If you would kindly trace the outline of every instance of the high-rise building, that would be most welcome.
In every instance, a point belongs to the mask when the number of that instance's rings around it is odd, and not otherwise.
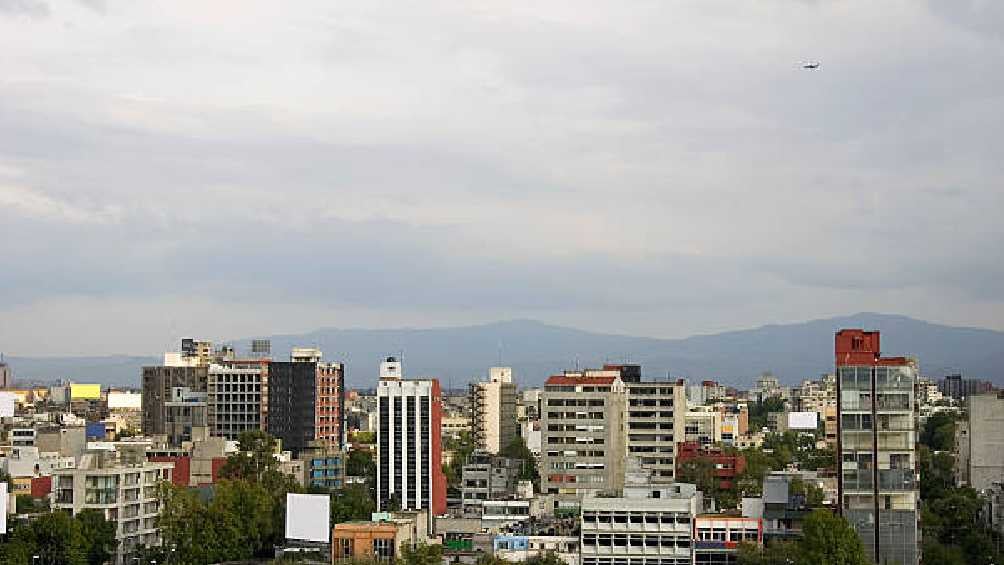
[[[962,476],[966,485],[978,491],[990,489],[994,483],[1000,483],[1004,477],[1004,392],[969,396],[967,400],[968,410],[967,420],[959,426],[964,432],[961,437],[958,461],[963,471]]]
[[[377,440],[377,510],[428,510],[430,530],[433,517],[446,512],[446,479],[441,467],[442,451],[441,440],[442,400],[440,384],[437,379],[403,380],[400,364],[393,357],[381,364],[380,378],[377,388],[378,412]]]
[[[13,386],[13,376],[9,365],[3,359],[2,353],[0,355],[0,388],[8,388]]]
[[[192,434],[199,435],[199,428],[206,428],[206,396],[208,373],[208,367],[195,365],[173,365],[143,367],[142,384],[142,423],[143,433],[149,435],[168,435],[173,444],[187,437],[191,439]]]
[[[914,387],[918,374],[917,361],[904,357],[882,357],[879,332],[850,329],[837,332],[835,338],[835,355],[838,406],[838,495],[840,512],[857,531],[869,557],[877,563],[898,563],[904,565],[917,565],[919,558],[918,514],[919,496],[916,480],[916,456],[917,426],[914,411]]]
[[[683,441],[684,437],[687,409],[686,396],[686,387],[682,380],[675,382],[626,382],[627,402],[626,426],[627,440],[627,456],[638,458],[641,467],[650,470],[655,478],[671,479],[675,478],[675,459],[677,455],[677,444]]]
[[[477,449],[483,450],[493,454],[498,454],[517,437],[516,399],[517,393],[516,386],[512,379],[512,369],[508,367],[490,367],[489,372],[489,380],[485,382],[478,382],[470,384],[470,395],[472,438]]]
[[[623,467],[625,451],[624,417],[626,406],[626,388],[618,369],[601,370],[570,371],[547,378],[542,396],[541,432],[542,436],[541,489],[543,493],[557,495],[559,513],[576,513],[582,496],[604,490],[619,489],[623,483]]]
[[[234,360],[222,359],[209,365],[207,383],[208,424],[211,435],[236,440],[243,431],[265,430],[263,414],[267,412],[267,391],[268,368],[269,364],[267,360]]]
[[[297,454],[316,442],[323,442],[341,449],[344,445],[343,407],[344,403],[344,366],[340,363],[321,363],[321,351],[314,349],[293,348],[289,362],[270,362],[268,366],[267,393],[267,432],[282,441],[283,448]]]

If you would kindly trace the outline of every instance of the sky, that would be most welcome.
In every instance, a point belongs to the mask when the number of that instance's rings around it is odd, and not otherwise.
[[[813,1],[456,1],[279,2],[269,1],[0,0],[0,350],[16,355],[149,354],[176,349],[179,336],[226,338],[307,331],[321,327],[430,327],[524,318],[607,332],[674,337],[869,311],[904,314],[942,323],[1004,329],[1004,75],[1004,3],[991,0]],[[816,60],[820,69],[802,70],[800,62]]]

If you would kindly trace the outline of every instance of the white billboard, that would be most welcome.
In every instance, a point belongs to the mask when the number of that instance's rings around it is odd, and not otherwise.
[[[0,392],[0,417],[13,417],[17,400],[17,396],[13,393],[9,392]]]
[[[131,409],[140,410],[142,407],[142,393],[137,393],[112,391],[107,394],[107,405],[109,409]]]
[[[0,534],[6,534],[7,532],[8,493],[8,485],[5,481],[0,484]]]
[[[329,543],[330,529],[330,500],[329,495],[323,494],[313,495],[288,493],[286,503],[286,538],[289,539],[325,543]]]
[[[788,412],[788,428],[792,430],[815,430],[818,426],[818,412]]]

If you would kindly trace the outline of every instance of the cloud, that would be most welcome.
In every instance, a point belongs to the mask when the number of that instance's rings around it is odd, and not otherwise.
[[[294,12],[274,3],[172,3],[167,10],[136,3],[109,4],[98,12],[69,4],[27,27],[17,18],[0,19],[0,43],[17,52],[0,79],[0,202],[8,213],[0,228],[0,253],[8,266],[0,280],[0,314],[21,328],[0,338],[22,346],[51,331],[30,313],[65,308],[72,319],[91,320],[103,305],[159,316],[166,303],[198,302],[189,320],[239,337],[252,316],[236,315],[231,323],[208,318],[248,307],[291,331],[309,329],[330,314],[342,325],[446,324],[517,316],[667,336],[859,311],[896,311],[942,321],[999,327],[1004,314],[995,246],[1004,236],[999,219],[1004,200],[996,182],[1004,172],[996,141],[1004,122],[999,105],[1004,79],[985,70],[1004,63],[999,37],[961,25],[986,14],[976,2],[954,15],[931,3],[896,10],[868,3],[776,2],[765,8],[736,3],[640,2],[627,11],[618,3],[436,2],[419,7],[314,3]],[[96,333],[155,345],[166,341],[154,323],[132,333],[113,317],[96,324]],[[802,72],[798,60],[822,59],[822,72]]]
[[[50,16],[50,9],[47,3],[41,0],[0,0],[0,14],[4,14],[16,16],[25,16],[31,18],[44,18]]]

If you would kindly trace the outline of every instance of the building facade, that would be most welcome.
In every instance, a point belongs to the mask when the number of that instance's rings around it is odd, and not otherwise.
[[[442,401],[439,381],[435,379],[404,380],[400,378],[400,366],[396,365],[396,373],[383,366],[377,389],[378,407],[377,452],[377,511],[396,510],[427,510],[430,519],[446,512],[446,479],[441,467],[442,453],[441,437]],[[387,360],[384,365],[398,362]]]
[[[180,401],[186,396],[191,399],[193,394],[205,394],[207,389],[208,375],[208,366],[185,365],[144,366],[142,377],[142,424],[143,432],[148,435],[184,435],[184,428],[200,425],[205,426],[190,409],[187,414],[183,408],[169,415],[169,406]],[[169,420],[171,425],[178,433],[169,433]],[[204,407],[201,411],[203,419],[207,416]]]
[[[558,495],[559,506],[563,511],[576,512],[581,498],[587,494],[603,490],[618,489],[622,486],[625,448],[625,435],[623,431],[626,397],[625,386],[618,371],[587,370],[580,372],[568,372],[547,378],[542,397],[541,432],[542,436],[541,489],[543,493]]]
[[[989,489],[996,483],[1004,482],[1004,393],[977,394],[967,398],[968,416],[964,426],[957,426],[960,446],[958,462],[966,467],[962,474],[968,486],[978,491]]]
[[[483,450],[497,455],[517,437],[517,388],[512,379],[512,369],[508,367],[490,367],[489,372],[489,380],[485,382],[478,382],[470,384],[470,399],[472,438],[477,449]]]
[[[479,511],[483,503],[488,500],[507,499],[515,495],[518,481],[522,468],[522,461],[494,455],[486,451],[475,451],[469,455],[461,473],[461,495],[464,511]]]
[[[677,455],[677,445],[684,437],[687,410],[686,399],[686,387],[682,381],[674,382],[625,382],[627,398],[626,428],[627,434],[627,456],[638,458],[643,468],[650,469],[655,477],[672,480],[675,476],[675,459]]]
[[[622,492],[595,493],[582,499],[580,528],[581,565],[690,565],[693,561],[692,535],[695,517],[701,510],[701,496],[694,485],[685,483],[653,484],[649,472],[641,469],[636,459],[631,461]]]
[[[269,433],[282,441],[283,448],[297,455],[316,441],[324,441],[340,449],[344,448],[344,366],[340,363],[322,363],[320,350],[294,348],[290,362],[270,362],[268,367],[267,392],[268,403],[266,428]]]
[[[267,388],[268,362],[263,360],[235,360],[209,364],[207,383],[208,424],[211,435],[236,440],[242,432],[249,431],[264,430],[263,413],[263,404],[267,406]]]
[[[140,545],[151,546],[160,545],[161,541],[157,520],[161,507],[158,491],[160,481],[171,481],[173,464],[148,462],[142,459],[126,462],[121,460],[115,453],[85,453],[76,469],[53,469],[52,496],[52,508],[76,514],[86,509],[95,509],[102,513],[106,520],[115,524],[118,546],[116,552],[116,563],[125,563],[125,557]]]
[[[917,362],[904,357],[882,357],[879,332],[850,329],[837,332],[835,338],[835,361],[837,378],[838,418],[838,499],[841,513],[856,530],[871,559],[878,563],[899,563],[903,565],[916,565],[919,561],[919,494],[915,478],[917,472],[915,446],[918,438],[914,408],[914,387],[918,374]]]

